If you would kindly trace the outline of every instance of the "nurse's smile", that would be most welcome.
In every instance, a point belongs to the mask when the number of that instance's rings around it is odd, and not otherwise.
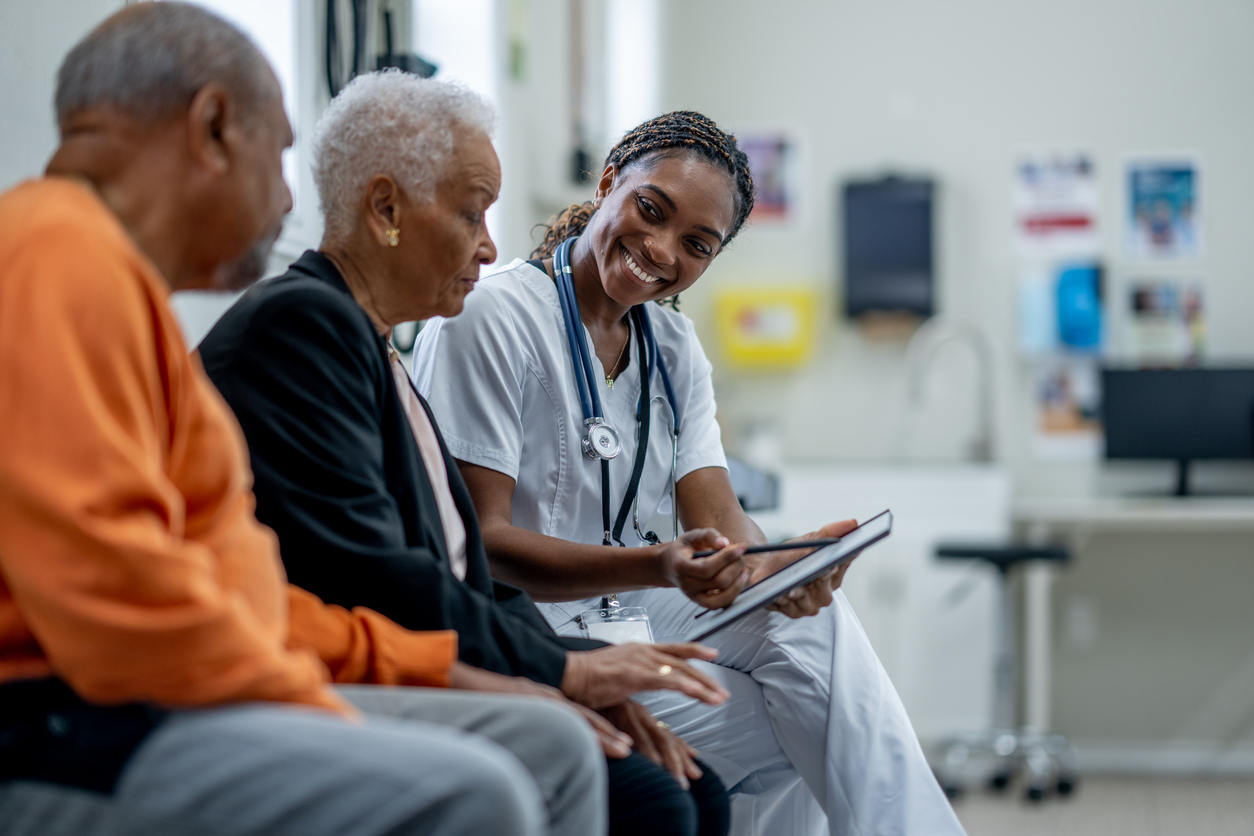
[[[661,271],[653,269],[652,265],[644,257],[638,260],[633,258],[631,253],[625,245],[619,244],[621,249],[628,273],[645,285],[664,284],[670,283],[660,275]],[[641,268],[641,262],[649,266]]]

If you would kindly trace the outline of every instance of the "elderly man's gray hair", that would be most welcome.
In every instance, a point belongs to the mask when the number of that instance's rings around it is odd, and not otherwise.
[[[479,130],[491,136],[495,120],[495,110],[484,98],[461,84],[420,78],[394,69],[358,76],[333,99],[316,126],[313,141],[313,173],[323,212],[328,237],[344,237],[354,226],[363,191],[372,176],[388,175],[419,202],[431,199],[452,154],[459,130]]]
[[[184,3],[158,2],[134,5],[113,15],[73,47],[59,69],[55,101],[58,123],[75,111],[110,105],[144,122],[155,121],[187,108],[195,94],[210,82],[224,85],[245,113],[278,92],[278,86],[263,55],[248,37],[231,24],[204,9]]]

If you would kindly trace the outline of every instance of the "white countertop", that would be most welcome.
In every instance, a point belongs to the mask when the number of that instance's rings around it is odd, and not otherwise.
[[[1010,504],[1013,522],[1027,525],[1042,524],[1049,526],[1096,528],[1107,530],[1184,530],[1235,531],[1254,530],[1254,496],[1189,496],[1185,497],[1087,496],[1083,497],[1015,497]]]

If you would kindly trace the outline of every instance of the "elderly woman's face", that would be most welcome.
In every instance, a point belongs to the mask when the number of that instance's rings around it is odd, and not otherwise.
[[[497,198],[500,186],[500,169],[497,156],[488,137],[477,131],[459,136],[450,165],[430,202],[413,206],[405,215],[414,218],[414,223],[403,223],[401,249],[405,254],[406,305],[413,320],[435,315],[454,316],[461,312],[465,298],[478,280],[480,265],[495,262],[497,251],[485,225],[485,212]]]

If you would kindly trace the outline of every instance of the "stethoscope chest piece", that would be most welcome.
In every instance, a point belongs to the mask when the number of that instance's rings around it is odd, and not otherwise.
[[[613,459],[618,455],[621,449],[621,443],[617,432],[608,424],[598,421],[589,422],[587,434],[581,443],[584,455],[591,459]]]

